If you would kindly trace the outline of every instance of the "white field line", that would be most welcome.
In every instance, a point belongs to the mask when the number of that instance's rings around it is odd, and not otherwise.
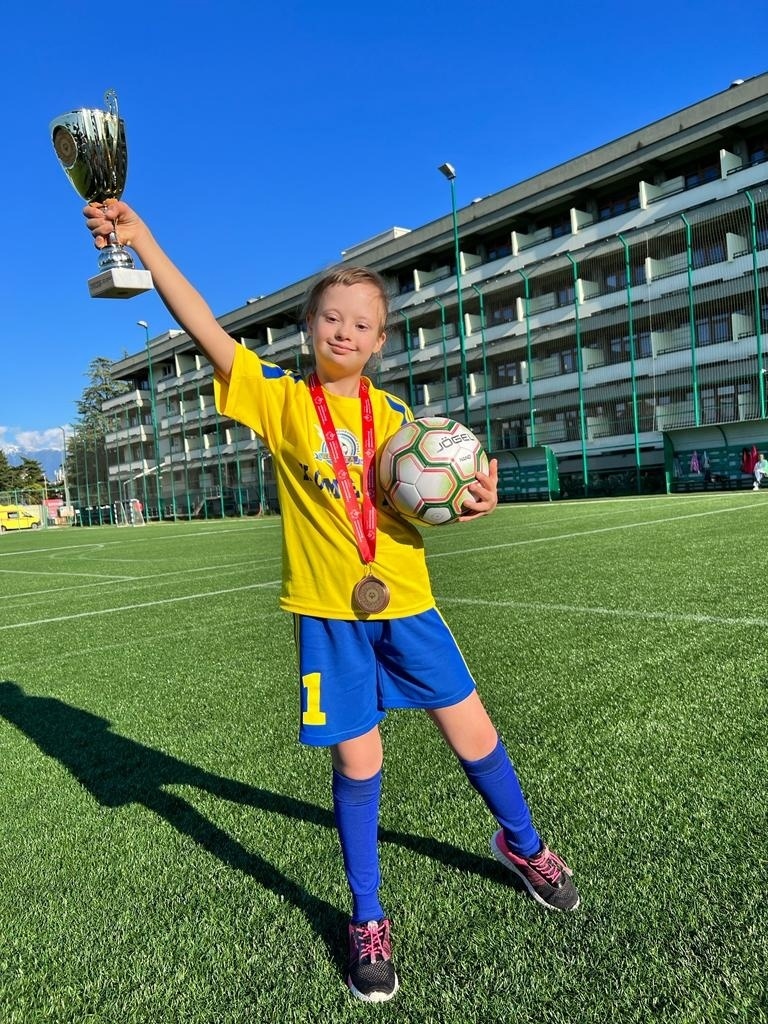
[[[642,521],[595,528],[556,535],[550,535],[483,546],[474,546],[468,549],[460,550],[454,549],[443,552],[432,552],[428,555],[429,559],[440,557],[463,556],[481,551],[487,551],[501,549],[573,539],[591,535],[672,523],[684,520],[747,510],[754,510],[759,505],[744,505],[738,506]]]
[[[264,583],[250,584],[238,587],[205,592],[113,607],[98,609],[58,616],[3,625],[0,625],[0,631],[39,626],[111,614],[120,614],[125,612],[202,599],[246,591],[279,586],[282,581],[278,579]]]
[[[528,610],[543,613],[599,616],[650,621],[676,622],[756,628],[768,628],[768,618],[752,617],[717,616],[698,613],[684,613],[562,604],[557,603],[508,601],[477,598],[445,597],[440,600],[441,605],[457,604]],[[38,626],[155,607],[253,590],[280,586],[280,579],[268,582],[131,604],[9,624],[0,626],[0,631]]]
[[[63,554],[83,548],[87,548],[93,550],[97,550],[112,545],[120,543],[119,541],[114,541],[110,542],[102,542],[87,544],[80,544],[61,547],[47,547],[30,549],[5,551],[0,552],[0,558],[22,556],[33,554]]]
[[[546,613],[612,617],[650,621],[677,622],[758,628],[768,628],[768,618],[715,616],[698,613],[683,613],[588,606],[570,605],[551,603],[510,601],[473,598],[448,597],[441,599],[440,604],[465,604],[526,610]],[[487,550],[571,539],[577,537],[653,525],[658,525],[682,520],[758,507],[754,505],[745,505],[633,523],[598,528],[554,536],[534,538],[461,551],[442,552],[437,554],[430,554],[430,558],[456,554],[465,555],[480,550]]]
[[[588,535],[662,524],[706,516],[757,508],[757,504],[726,508],[600,528],[558,535],[477,547],[466,550],[429,554],[429,558],[469,554],[482,550],[495,550],[524,545],[571,539]],[[275,580],[267,583],[246,585],[241,587],[214,591],[84,612],[12,624],[0,625],[0,631],[36,626],[164,605],[279,585],[281,581]],[[688,618],[692,621],[728,624],[768,624],[768,620],[758,619],[733,619],[692,615]],[[605,610],[604,614],[626,615],[632,617],[641,617],[669,619],[674,617],[674,613],[621,611],[617,610]],[[497,602],[476,600],[477,604],[497,604]],[[559,607],[540,605],[541,609]],[[462,599],[448,599],[456,602]],[[589,610],[583,608],[582,614]],[[574,613],[579,609],[573,608]]]
[[[509,601],[478,598],[446,597],[440,600],[440,605],[462,604],[514,609],[544,613],[607,617],[705,625],[735,626],[749,628],[768,628],[768,617],[746,617],[720,616],[697,613],[682,613],[662,611],[648,611],[636,609],[573,605],[553,603]]]
[[[192,532],[164,533],[160,535],[152,534],[151,540],[193,540],[199,537],[214,534],[218,536],[229,534],[240,534],[246,532],[250,529],[273,529],[280,528],[281,523],[275,522],[254,527],[254,526],[216,530],[200,530]],[[82,548],[87,548],[93,550],[110,546],[123,545],[123,540],[115,540],[73,545],[65,545],[61,547],[46,547],[16,551],[12,550],[0,552],[0,558],[44,553],[63,554]]]
[[[219,536],[229,534],[239,534],[256,530],[281,529],[281,518],[273,521],[257,521],[249,521],[241,526],[232,526],[225,529],[203,529],[187,532],[188,524],[181,524],[179,532],[167,533],[163,530],[162,534],[152,534],[152,539],[172,540],[177,539],[194,539],[201,536],[214,535]]]
[[[118,581],[132,581],[138,578],[134,576],[126,576],[108,575],[96,573],[78,572],[74,572],[62,570],[55,572],[44,570],[17,570],[0,568],[0,575],[54,576],[59,577],[63,576],[70,577],[84,577],[93,578],[109,582]]]
[[[542,520],[547,525],[578,520],[582,521],[626,514],[629,510],[627,505],[646,507],[652,506],[658,511],[667,511],[671,506],[679,508],[682,500],[689,508],[694,502],[697,506],[712,502],[713,498],[723,499],[723,494],[699,495],[691,495],[589,499],[588,513],[583,513],[583,500],[524,503],[506,503],[498,505],[494,514],[514,514],[515,511],[525,509],[540,509],[542,513]],[[749,500],[756,496],[750,491],[744,493],[745,508],[755,506],[759,503]],[[549,514],[543,511],[549,509]]]
[[[56,664],[69,660],[80,659],[113,650],[128,648],[135,650],[141,647],[150,647],[167,636],[167,631],[160,630],[154,633],[142,632],[141,637],[127,636],[120,640],[88,647],[74,647],[68,650],[60,649],[56,652]],[[35,658],[29,658],[26,652],[23,661],[24,670],[28,672],[39,665],[50,669],[50,654]],[[272,610],[259,612],[259,624],[271,619],[283,621],[287,620],[286,614],[276,606]],[[0,679],[12,679],[11,674],[18,671],[19,665],[18,661],[0,662]],[[247,613],[237,617],[227,619],[228,628],[242,624],[246,629],[253,621],[252,615]],[[219,630],[218,626],[210,625],[208,632]]]
[[[614,504],[626,505],[635,503],[661,505],[697,504],[701,502],[710,502],[714,500],[722,500],[727,496],[731,498],[741,497],[746,501],[754,497],[751,488],[734,493],[719,491],[682,493],[678,494],[632,495],[613,497],[590,498],[586,500],[589,508]],[[585,499],[578,498],[574,499],[559,499],[551,501],[502,502],[498,507],[500,511],[528,508],[574,509],[585,505]]]
[[[84,584],[69,587],[62,586],[44,590],[37,590],[12,594],[13,599],[30,598],[47,595],[52,593],[65,594],[73,591],[107,585],[117,579],[123,581],[141,583],[181,575],[190,575],[206,572],[215,573],[219,576],[233,572],[237,572],[244,567],[253,566],[263,566],[281,561],[279,556],[262,561],[254,560],[223,566],[210,566],[194,568],[188,568],[159,573],[128,577],[103,578],[101,582]],[[64,572],[53,575],[90,575],[88,574],[74,574]],[[37,575],[36,571],[29,571],[27,575]],[[8,571],[0,569],[0,576]]]

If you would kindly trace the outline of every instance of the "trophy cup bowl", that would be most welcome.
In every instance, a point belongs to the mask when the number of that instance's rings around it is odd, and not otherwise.
[[[116,93],[110,89],[105,95],[106,110],[83,108],[60,115],[50,123],[51,141],[61,166],[78,194],[89,203],[105,204],[108,199],[120,200],[124,189],[127,171],[127,148],[124,122],[118,114]],[[153,288],[150,271],[136,268],[130,254],[112,232],[108,245],[100,251],[98,262],[100,273],[88,281],[91,296],[97,298],[127,298]]]

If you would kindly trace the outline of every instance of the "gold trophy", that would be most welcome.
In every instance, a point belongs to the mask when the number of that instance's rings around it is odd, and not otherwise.
[[[50,124],[51,140],[61,166],[78,194],[89,203],[104,203],[109,199],[119,200],[124,190],[127,170],[127,151],[124,121],[118,115],[117,97],[113,89],[105,93],[106,109],[78,109],[55,118]],[[150,271],[136,268],[130,255],[113,231],[109,237],[109,244],[100,250],[98,261],[100,273],[88,281],[90,295],[95,298],[128,298],[153,288]]]

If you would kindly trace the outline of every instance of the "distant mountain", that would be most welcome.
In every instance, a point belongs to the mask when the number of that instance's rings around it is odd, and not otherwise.
[[[14,444],[4,444],[2,448],[10,464],[16,466],[20,465],[25,457],[36,461],[42,466],[47,480],[54,481],[60,469],[62,461],[62,449],[44,449],[36,450],[26,449]]]

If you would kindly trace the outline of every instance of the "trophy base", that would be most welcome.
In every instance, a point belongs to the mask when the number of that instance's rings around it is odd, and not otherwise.
[[[153,285],[151,274],[148,270],[142,270],[134,268],[113,267],[88,280],[88,285],[91,298],[116,298],[125,299],[152,289]]]

